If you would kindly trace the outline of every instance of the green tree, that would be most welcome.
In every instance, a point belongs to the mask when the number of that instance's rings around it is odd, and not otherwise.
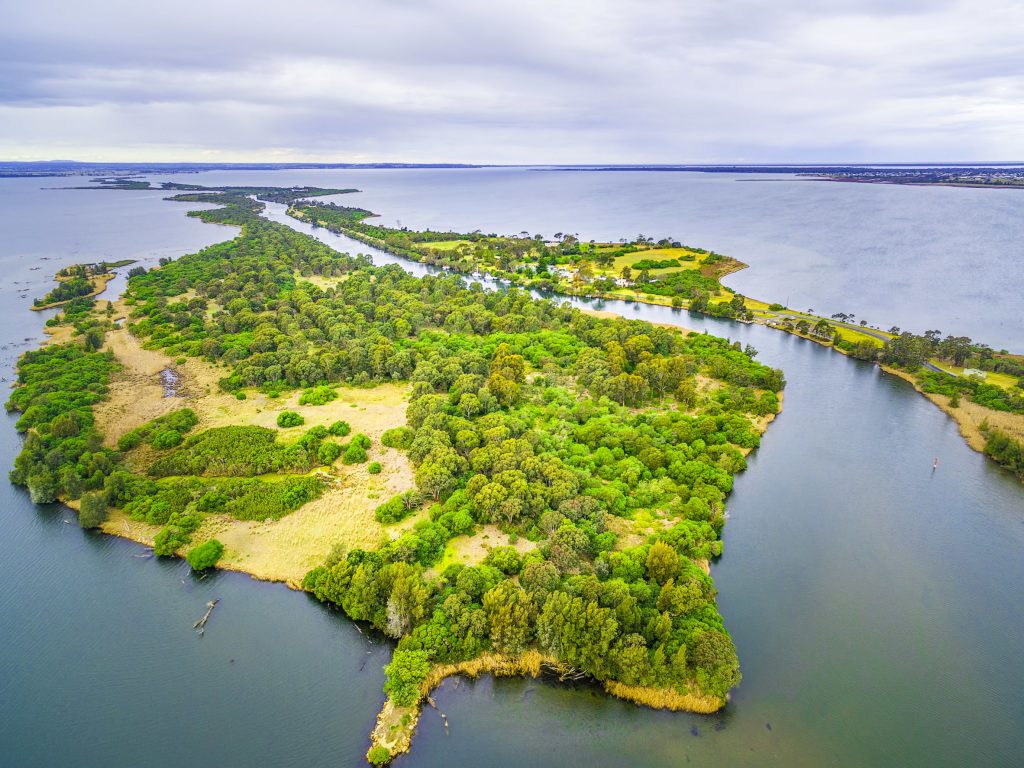
[[[82,528],[90,529],[99,527],[108,518],[108,509],[105,494],[97,491],[84,494],[80,500],[79,523]]]
[[[385,693],[399,706],[413,706],[418,702],[421,694],[420,687],[429,672],[430,666],[428,654],[424,651],[398,649],[394,652],[391,662],[385,667],[386,681],[384,687]]]
[[[647,556],[646,567],[648,576],[659,584],[664,584],[678,575],[680,567],[680,557],[673,547],[660,541],[652,545]]]
[[[193,570],[198,571],[206,570],[214,566],[222,556],[224,551],[224,547],[222,543],[215,539],[211,539],[189,550],[186,556],[186,558]]]

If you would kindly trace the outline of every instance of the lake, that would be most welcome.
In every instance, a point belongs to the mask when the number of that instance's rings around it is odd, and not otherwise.
[[[411,751],[396,766],[490,765],[676,766],[690,762],[738,766],[1017,766],[1024,749],[1024,556],[1024,486],[965,445],[953,422],[901,380],[814,344],[766,329],[645,305],[606,302],[592,306],[723,335],[757,346],[761,360],[787,373],[786,404],[730,496],[724,556],[712,566],[722,613],[736,642],[745,678],[728,707],[713,717],[653,712],[611,699],[591,687],[522,680],[448,680],[434,697],[452,724],[447,735],[436,711],[426,710]],[[300,593],[222,572],[197,581],[181,561],[157,561],[129,542],[81,531],[61,507],[33,507],[21,490],[2,483],[0,564],[0,764],[102,766],[206,764],[311,766],[360,764],[379,703],[389,646]],[[736,256],[755,266],[732,283],[755,296],[777,299],[781,287],[814,303],[890,321],[884,297],[897,294],[910,320],[891,319],[919,330],[917,309],[934,304],[942,330],[962,314],[978,327],[954,330],[1020,348],[1020,286],[1011,270],[994,277],[997,244],[1019,224],[980,215],[991,208],[1009,215],[1024,199],[1012,191],[923,189],[688,174],[485,169],[470,171],[300,171],[190,174],[176,179],[202,183],[357,186],[366,191],[338,200],[379,210],[387,221],[501,231],[578,231],[583,236],[667,235]],[[0,180],[1,262],[6,271],[2,364],[7,378],[16,355],[37,343],[44,318],[27,310],[59,266],[84,259],[176,256],[230,235],[229,231],[183,217],[186,207],[149,192],[39,190],[68,180]],[[914,257],[890,244],[875,266],[858,262],[885,220],[903,243],[929,243],[939,197],[958,192],[961,236],[976,241],[975,257],[994,260],[971,274],[989,295],[983,313],[975,315],[962,284],[922,277]],[[202,639],[190,629],[212,596],[222,599]],[[11,420],[0,440],[0,454],[9,466],[20,443]],[[812,266],[815,259],[831,259],[827,284],[815,285]],[[359,253],[370,250],[320,229],[318,238]],[[861,227],[826,222],[851,222],[869,207],[876,217]],[[847,240],[840,253],[822,245]],[[280,205],[267,214],[284,221]],[[900,262],[911,271],[900,284]]]

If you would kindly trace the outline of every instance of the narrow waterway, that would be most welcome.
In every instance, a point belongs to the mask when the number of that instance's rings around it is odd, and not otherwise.
[[[752,343],[763,361],[786,370],[786,405],[730,497],[724,556],[712,566],[723,614],[737,644],[745,679],[722,714],[707,717],[654,712],[613,700],[590,687],[521,680],[447,681],[435,698],[452,723],[448,734],[432,709],[424,715],[411,753],[398,766],[676,766],[688,763],[733,766],[1017,766],[1024,751],[1024,633],[1024,487],[965,445],[952,422],[902,381],[801,339],[768,330],[645,305],[608,302],[597,307],[644,319],[675,323]],[[302,594],[227,572],[196,580],[181,561],[157,561],[132,542],[79,531],[72,514],[58,506],[34,507],[20,488],[0,486],[0,764],[15,766],[176,766],[188,763],[295,767],[360,765],[378,705],[390,647]],[[90,259],[177,256],[231,233],[184,217],[184,206],[160,201],[161,193],[33,191],[29,184],[2,183],[0,219],[8,236],[0,260],[8,276],[0,341],[5,377],[18,353],[39,342],[43,318],[27,309],[57,266]],[[0,439],[0,461],[9,466],[20,445],[11,418]],[[202,640],[190,628],[212,597],[221,599]],[[371,249],[319,229],[313,234],[343,251],[366,252]],[[268,215],[302,231],[313,231],[272,205]],[[377,263],[399,259],[375,252]],[[422,265],[402,264],[419,275]]]

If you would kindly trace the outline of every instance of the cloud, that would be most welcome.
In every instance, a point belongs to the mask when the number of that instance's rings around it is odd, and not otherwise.
[[[0,0],[0,157],[30,159],[57,157],[122,160],[339,160],[505,162],[801,162],[1024,158],[1024,80],[1018,71],[1024,58],[1024,7],[1011,0],[990,0],[979,13],[977,3],[918,0],[704,0],[472,2],[468,0],[255,2],[181,0],[170,4]]]

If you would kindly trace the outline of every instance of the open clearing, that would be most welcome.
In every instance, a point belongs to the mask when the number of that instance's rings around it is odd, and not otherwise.
[[[276,429],[277,414],[284,409],[299,412],[307,419],[304,426],[279,430],[283,439],[294,439],[311,427],[346,420],[354,433],[364,433],[372,439],[368,460],[381,462],[382,473],[370,475],[365,464],[317,469],[331,480],[323,496],[279,520],[268,522],[240,521],[221,515],[209,515],[195,535],[190,547],[215,537],[226,546],[219,567],[247,572],[260,579],[298,583],[309,569],[321,563],[338,543],[348,548],[377,546],[383,536],[396,537],[419,519],[423,512],[386,529],[374,519],[374,508],[387,499],[413,487],[413,468],[403,452],[381,446],[380,437],[385,430],[404,424],[409,387],[405,384],[387,384],[369,388],[338,387],[338,399],[321,406],[298,406],[300,390],[276,399],[252,390],[243,401],[218,389],[217,382],[225,372],[211,362],[190,358],[180,365],[162,352],[147,350],[125,328],[108,332],[107,347],[115,353],[122,367],[110,384],[110,398],[96,408],[97,424],[108,445],[115,445],[120,436],[153,418],[183,407],[191,407],[201,419],[195,431],[229,425],[252,424]],[[104,526],[105,531],[151,545],[159,527],[132,521],[122,514],[114,514]],[[170,367],[179,377],[177,396],[165,397],[159,373]]]

